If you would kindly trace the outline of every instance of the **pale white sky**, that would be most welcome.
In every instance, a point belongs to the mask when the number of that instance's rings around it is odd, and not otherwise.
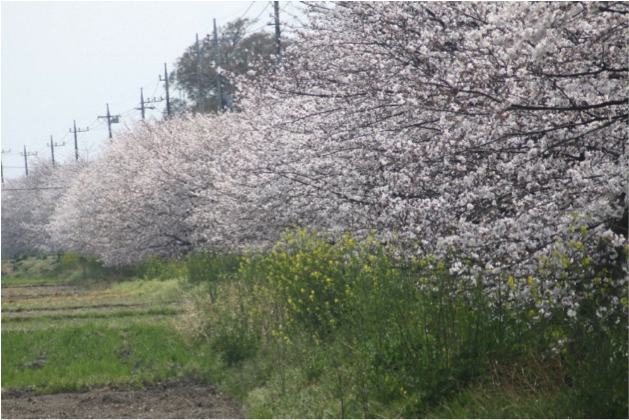
[[[74,139],[69,130],[76,119],[77,128],[91,127],[89,132],[79,134],[79,152],[94,157],[109,140],[106,121],[96,117],[106,115],[107,102],[112,114],[122,114],[121,124],[112,125],[114,132],[128,122],[139,119],[140,88],[144,88],[144,98],[165,96],[163,83],[158,81],[158,75],[163,75],[165,62],[171,71],[176,60],[195,39],[196,32],[200,38],[212,32],[212,19],[216,18],[219,26],[241,17],[260,18],[249,30],[273,31],[272,26],[266,26],[273,11],[272,2],[231,1],[227,2],[192,1],[143,1],[139,2],[109,1],[56,2],[2,1],[0,5],[1,23],[1,146],[4,151],[12,150],[2,155],[5,180],[24,174],[24,159],[20,154],[26,144],[27,152],[37,152],[39,156],[29,159],[29,164],[38,158],[51,159],[49,144],[51,134],[55,143],[67,145],[55,149],[55,161],[64,161],[74,155]],[[281,1],[280,8],[286,12],[295,11],[296,5]],[[166,107],[163,102],[156,105],[158,112]],[[284,18],[289,19],[288,13],[280,14]],[[171,98],[177,95],[171,89]]]

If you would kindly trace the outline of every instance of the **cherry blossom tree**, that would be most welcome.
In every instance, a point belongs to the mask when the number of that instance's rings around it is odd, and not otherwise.
[[[6,181],[2,189],[2,257],[13,256],[22,252],[41,253],[51,253],[57,250],[53,243],[48,231],[47,226],[59,200],[65,193],[66,189],[71,185],[75,177],[86,164],[82,162],[69,162],[63,165],[53,166],[50,162],[43,160],[38,160],[31,164],[29,175]]]
[[[109,265],[135,264],[148,256],[173,257],[182,255],[192,250],[233,248],[260,236],[252,225],[256,218],[241,216],[241,211],[251,200],[236,185],[238,168],[233,158],[241,150],[239,138],[243,128],[244,115],[227,113],[219,115],[189,115],[160,122],[154,121],[138,123],[124,131],[82,175],[61,201],[50,226],[59,243],[79,252],[95,254]]]
[[[281,158],[267,160],[266,170],[289,184],[298,197],[317,197],[318,210],[330,218],[344,209],[353,228],[397,231],[431,253],[454,248],[466,251],[472,259],[491,267],[520,271],[523,276],[537,267],[537,259],[570,231],[572,225],[586,226],[588,248],[595,253],[602,238],[617,246],[626,243],[627,133],[627,6],[623,3],[461,3],[339,3],[328,7],[317,3],[310,6],[310,24],[287,55],[285,67],[268,82],[268,101],[274,100],[282,117],[269,136],[282,144]]]

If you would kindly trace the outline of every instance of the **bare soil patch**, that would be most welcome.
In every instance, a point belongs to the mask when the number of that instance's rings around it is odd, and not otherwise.
[[[28,395],[27,391],[17,391],[2,392],[2,418],[175,418],[245,418],[242,409],[231,399],[218,393],[212,388],[193,381],[176,381],[142,389],[118,389],[114,387],[97,389],[81,393],[66,393],[36,396]]]

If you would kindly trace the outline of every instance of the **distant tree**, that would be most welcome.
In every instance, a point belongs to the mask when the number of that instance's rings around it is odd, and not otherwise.
[[[248,29],[257,21],[249,19],[238,19],[218,29],[220,62],[220,68],[225,72],[222,77],[222,83],[224,106],[230,103],[233,97],[235,89],[230,80],[229,74],[243,75],[247,73],[253,63],[259,60],[272,62],[275,51],[275,40],[272,34],[265,32],[248,33]],[[179,99],[175,108],[175,113],[181,113],[187,111],[198,112],[199,97],[198,93],[196,43],[192,43],[177,61],[170,77],[175,88],[184,93],[186,99]],[[205,103],[205,112],[214,112],[218,109],[217,88],[217,60],[212,34],[199,40],[199,47],[201,58],[201,80],[203,95]]]
[[[239,235],[250,237],[253,229],[239,221],[255,218],[240,215],[249,200],[234,182],[237,165],[233,158],[243,148],[237,133],[252,131],[242,113],[221,113],[206,115],[186,115],[161,122],[143,121],[120,133],[116,142],[111,143],[101,156],[92,163],[57,203],[49,227],[54,243],[60,248],[83,254],[95,255],[108,265],[117,266],[138,263],[148,256],[171,257],[183,255],[193,250],[230,248],[238,245]]]
[[[23,252],[36,253],[50,253],[58,249],[52,242],[47,226],[60,198],[64,195],[66,190],[75,180],[87,163],[73,161],[54,167],[48,160],[38,160],[32,163],[28,176],[23,176],[17,179],[7,180],[2,189],[2,228],[1,232],[2,246],[2,258],[9,258]]]

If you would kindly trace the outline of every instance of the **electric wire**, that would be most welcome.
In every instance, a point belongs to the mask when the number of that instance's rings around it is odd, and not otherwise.
[[[249,25],[245,26],[243,36],[237,43],[238,44],[248,35],[259,32],[268,26],[268,22],[252,30],[250,29],[268,9],[272,2],[265,2],[263,9],[252,19]],[[86,131],[77,132],[77,140],[84,140],[89,136],[88,132],[104,130],[108,124],[101,118],[98,117],[86,126]],[[140,109],[133,108],[120,114],[120,117],[132,117],[140,114]],[[252,0],[238,19],[243,19],[252,9],[257,2]],[[128,102],[133,95],[130,93],[118,101],[108,105],[115,106]],[[38,150],[30,156],[37,156],[47,150],[50,145],[46,145]],[[59,142],[64,142],[73,131],[66,131]],[[159,80],[155,85],[154,91],[152,96],[154,99],[161,82]],[[20,152],[7,152],[2,155],[16,156],[23,154]],[[285,11],[288,7],[295,8],[289,1],[280,10]],[[22,167],[6,166],[5,169],[25,169]],[[87,114],[79,118],[84,120]],[[213,26],[209,25],[204,31]],[[61,147],[62,145],[57,146]]]
[[[251,7],[257,2],[253,1],[251,3],[244,13],[240,16],[239,20],[242,20],[247,13],[248,13],[251,8]]]
[[[267,2],[267,3],[260,13],[255,17],[247,27],[245,27],[245,34],[247,34],[252,33],[258,31],[247,31],[246,29],[255,24],[262,15],[268,8],[268,7],[271,3],[272,2]],[[263,25],[266,26],[266,25],[267,24]]]

